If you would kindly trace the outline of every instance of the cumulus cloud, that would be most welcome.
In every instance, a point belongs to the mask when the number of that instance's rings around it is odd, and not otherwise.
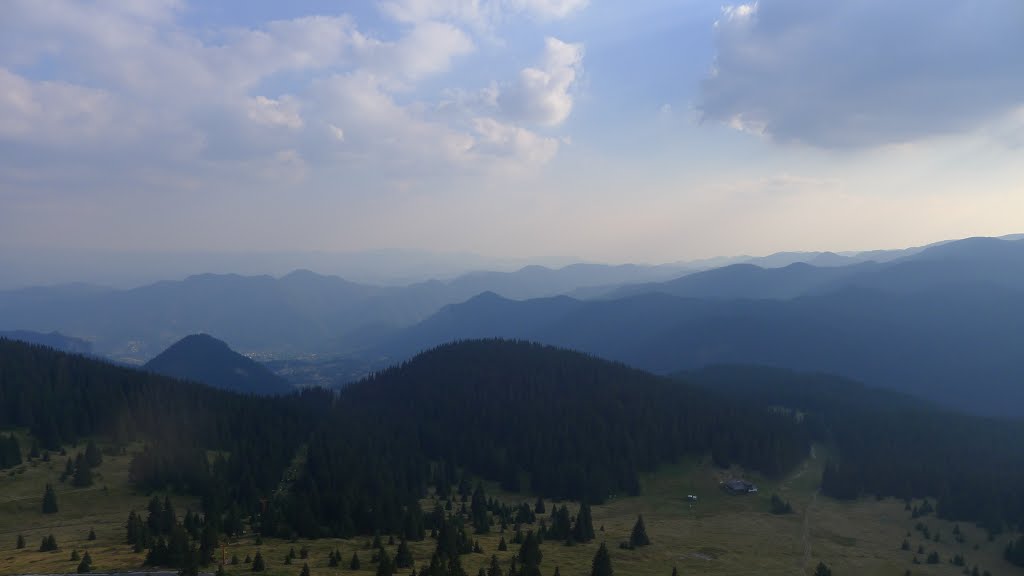
[[[587,6],[590,0],[383,0],[378,4],[382,12],[390,17],[403,22],[417,22],[442,19],[461,22],[479,29],[487,29],[508,16],[520,14],[542,20],[555,20],[565,18]]]
[[[387,58],[394,64],[388,68],[396,71],[406,78],[413,80],[446,71],[455,57],[471,52],[475,45],[466,33],[451,24],[432,21],[418,23],[400,42],[388,48]]]
[[[20,160],[0,154],[0,174],[33,170],[24,160],[47,163],[31,180],[56,182],[73,172],[53,166],[76,166],[75,186],[108,189],[113,173],[126,180],[145,171],[146,181],[170,182],[178,174],[189,173],[192,186],[199,186],[209,173],[228,180],[233,172],[248,175],[268,185],[280,181],[260,175],[279,170],[288,182],[306,181],[339,165],[365,167],[364,173],[410,180],[427,173],[451,175],[494,167],[530,170],[553,159],[558,141],[532,133],[523,122],[551,125],[562,122],[572,109],[571,91],[583,52],[579,47],[550,39],[543,64],[520,79],[521,117],[495,119],[503,77],[494,77],[485,87],[420,90],[427,79],[445,75],[477,47],[465,27],[474,20],[497,22],[501,14],[524,13],[563,18],[583,2],[479,2],[475,0],[401,1],[381,3],[382,11],[397,21],[371,33],[362,29],[351,15],[308,15],[266,22],[254,26],[194,29],[184,18],[190,9],[178,0],[138,2],[10,0],[0,21],[0,149],[18,152]],[[450,96],[462,93],[476,95],[455,100]],[[85,166],[107,166],[89,173]]]
[[[59,82],[38,82],[29,80],[0,66],[0,138],[27,140],[32,142],[62,145],[71,145],[98,138],[102,135],[110,136],[108,131],[115,128],[116,113],[113,100],[105,91]]]
[[[299,113],[298,104],[294,98],[287,96],[276,99],[267,98],[262,96],[248,99],[246,103],[247,118],[258,124],[270,126],[280,126],[295,129],[303,128],[304,123]]]
[[[499,104],[506,113],[515,119],[547,126],[554,126],[562,123],[571,113],[573,105],[573,90],[582,67],[584,51],[582,44],[571,44],[549,36],[546,41],[542,64],[538,67],[529,67],[520,71],[518,82],[499,97]]]
[[[474,147],[475,151],[501,157],[518,159],[532,165],[541,165],[546,163],[554,157],[558,149],[558,141],[552,138],[544,137],[518,126],[502,123],[492,118],[476,118],[473,123],[478,139]]]
[[[806,0],[760,0],[751,3],[725,7],[715,26],[717,55],[711,73],[703,83],[698,106],[705,118],[786,142],[797,142],[820,147],[864,147],[907,142],[938,135],[969,131],[1006,114],[1024,103],[1024,75],[1020,60],[1024,50],[1024,5],[1018,0],[993,0],[967,3],[961,0],[831,0],[823,3]]]

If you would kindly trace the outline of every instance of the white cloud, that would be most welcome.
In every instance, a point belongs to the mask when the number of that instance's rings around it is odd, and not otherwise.
[[[964,2],[960,0],[831,0],[825,3],[802,0],[760,0],[754,3],[725,8],[716,26],[716,59],[711,73],[703,84],[698,107],[707,118],[786,142],[799,142],[821,147],[865,147],[914,141],[932,136],[970,131],[1024,103],[1024,76],[1019,59],[1024,52],[1024,5],[1018,0],[991,0],[984,2]]]
[[[475,118],[473,123],[478,139],[474,147],[474,151],[489,155],[511,158],[529,165],[538,166],[548,163],[554,157],[558,150],[558,141],[552,138],[543,137],[521,127],[502,123],[492,118]]]
[[[391,53],[394,59],[394,69],[399,70],[402,75],[413,80],[446,71],[455,57],[469,53],[475,48],[472,40],[461,30],[447,23],[429,21],[417,24],[409,33],[393,46]]]
[[[546,40],[544,57],[540,67],[532,67],[521,70],[517,83],[499,97],[499,103],[504,111],[515,119],[547,126],[554,126],[560,124],[570,115],[573,105],[573,90],[581,70],[584,51],[582,44],[571,44],[549,36]]]
[[[179,2],[39,2],[10,0],[0,21],[0,149],[13,153],[0,154],[0,189],[13,183],[5,174],[43,190],[67,187],[125,196],[177,182],[191,190],[239,185],[242,178],[256,181],[251,189],[303,182],[305,187],[344,166],[343,178],[419,182],[426,176],[442,183],[496,169],[504,175],[528,172],[550,161],[558,150],[558,140],[533,134],[519,119],[480,120],[500,113],[498,102],[502,77],[498,70],[485,87],[441,89],[425,80],[445,76],[476,46],[457,18],[435,15],[433,7],[412,2],[408,19],[370,35],[349,15],[308,16],[268,22],[251,27],[193,29],[183,18],[190,11]],[[575,46],[551,40],[540,70],[547,78],[535,88],[542,123],[560,123],[572,107],[570,91],[579,64]],[[476,2],[452,2],[447,11],[465,9],[464,18],[471,18]],[[47,74],[57,74],[63,81],[45,80]]]
[[[246,112],[249,119],[258,124],[269,126],[281,126],[293,129],[303,128],[304,123],[299,111],[299,105],[293,97],[285,96],[278,99],[272,99],[261,96],[248,99],[246,103]]]
[[[509,0],[505,3],[510,9],[522,12],[546,19],[559,19],[564,18],[582,9],[588,5],[589,0]]]
[[[556,20],[565,18],[583,9],[589,4],[589,0],[383,0],[377,4],[382,12],[389,17],[401,22],[413,23],[431,20],[446,20],[463,23],[482,31],[488,30],[502,20],[515,15],[521,15],[542,20]]]
[[[68,146],[80,143],[84,140],[97,139],[113,128],[117,119],[113,99],[105,91],[59,82],[33,82],[0,66],[0,139],[14,139]]]
[[[328,129],[336,141],[341,142],[345,142],[345,134],[343,129],[333,124],[327,124]]]

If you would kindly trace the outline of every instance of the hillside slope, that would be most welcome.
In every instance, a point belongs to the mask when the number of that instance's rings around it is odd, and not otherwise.
[[[174,378],[202,383],[214,387],[238,392],[264,395],[285,394],[293,391],[292,386],[261,364],[230,349],[226,343],[206,334],[198,334],[185,337],[145,364],[143,368],[148,371]]]

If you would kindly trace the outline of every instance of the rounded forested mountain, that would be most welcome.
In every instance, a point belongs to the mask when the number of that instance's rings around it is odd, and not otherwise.
[[[415,444],[416,451],[434,459],[444,459],[501,482],[507,490],[529,489],[544,495],[601,503],[614,494],[633,494],[639,490],[637,473],[691,454],[715,453],[716,461],[740,464],[770,475],[782,474],[806,456],[810,444],[797,421],[759,408],[728,404],[702,389],[676,383],[618,364],[547,346],[524,342],[477,340],[441,346],[395,368],[380,373],[347,388],[340,401],[368,427],[386,421],[391,434]]]
[[[1022,525],[1024,450],[1018,447],[1023,425],[947,413],[817,375],[779,377],[786,385],[734,372],[717,379],[698,374],[691,377],[716,386],[692,386],[572,352],[523,342],[473,341],[445,345],[338,392],[306,390],[276,399],[236,394],[0,338],[0,429],[29,429],[32,442],[50,450],[92,438],[116,446],[143,440],[130,466],[130,480],[142,490],[171,488],[200,498],[204,523],[228,535],[240,533],[245,518],[263,535],[315,537],[381,533],[420,542],[427,532],[442,530],[444,513],[425,515],[419,505],[431,486],[448,495],[455,484],[468,499],[478,478],[500,481],[508,489],[527,489],[545,498],[568,498],[596,504],[613,495],[636,493],[639,473],[687,457],[711,457],[719,466],[737,464],[769,476],[784,474],[806,457],[812,437],[832,447],[824,492],[838,497],[872,493],[937,499],[939,514],[950,519],[982,521],[993,532]],[[571,524],[567,507],[553,504],[547,539],[593,537],[590,522]],[[486,531],[482,493],[475,517]],[[501,514],[503,524],[528,506]],[[86,448],[82,461],[102,457]],[[820,385],[833,388],[826,396],[816,392]],[[144,537],[132,543],[148,547]]]

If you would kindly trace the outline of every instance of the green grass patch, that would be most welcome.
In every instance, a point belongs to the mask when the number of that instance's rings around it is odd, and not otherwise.
[[[968,564],[999,575],[1024,573],[1001,558],[1008,535],[989,543],[984,533],[972,525],[959,524],[966,540],[962,545],[953,540],[953,524],[930,517],[912,520],[900,501],[867,499],[841,503],[816,494],[824,455],[819,447],[815,457],[787,478],[775,481],[751,475],[743,476],[759,485],[760,493],[734,496],[722,490],[719,482],[742,471],[722,471],[704,462],[681,463],[641,478],[642,496],[616,499],[592,509],[597,540],[572,546],[547,540],[543,545],[543,572],[550,575],[557,565],[565,576],[589,574],[591,560],[601,541],[608,543],[616,573],[625,576],[668,576],[676,566],[682,574],[737,575],[807,575],[820,560],[830,565],[836,575],[894,575],[910,569],[914,575],[959,575],[963,570],[948,563],[955,553],[964,554]],[[65,458],[54,456],[49,464],[36,460],[0,474],[0,574],[73,572],[77,563],[70,561],[71,550],[89,551],[98,572],[139,569],[145,554],[134,554],[124,541],[124,522],[131,509],[144,513],[149,495],[134,490],[128,483],[129,456],[105,456],[92,488],[77,489],[59,482]],[[259,547],[251,535],[224,544],[226,571],[234,576],[251,573],[244,558],[262,552],[269,576],[297,576],[306,561],[314,576],[375,573],[368,538],[304,540],[265,539]],[[463,565],[472,576],[496,553],[506,569],[519,546],[511,544],[512,528],[504,534],[510,550],[497,552],[500,535],[496,526],[490,534],[477,536],[485,553],[463,556]],[[652,545],[634,550],[621,550],[618,543],[627,541],[638,514],[643,514]],[[47,482],[56,485],[60,510],[55,516],[40,513],[43,488]],[[433,540],[410,544],[418,567],[426,566],[435,546]],[[769,513],[769,502],[773,492],[793,504],[794,514],[778,516]],[[488,482],[488,493],[508,503],[535,502],[535,496],[503,493]],[[911,564],[919,545],[924,547],[922,563],[929,552],[937,551],[943,562],[937,565]],[[913,526],[919,521],[942,534],[942,542],[926,541]],[[41,538],[53,532],[61,549],[52,553],[37,552]],[[308,548],[310,558],[283,564],[290,548]],[[176,495],[173,499],[180,514],[198,503]],[[328,567],[328,554],[339,549],[344,559],[338,568]],[[347,566],[354,551],[362,559],[362,571],[352,572]],[[17,534],[26,536],[27,548],[15,550]],[[899,549],[908,531],[911,551]],[[87,541],[88,530],[95,529],[98,540]],[[428,497],[422,504],[428,512],[435,502]],[[687,494],[698,495],[698,502],[687,501]],[[67,449],[72,456],[85,445]],[[230,565],[231,556],[239,557],[239,565]],[[387,548],[393,557],[398,547],[394,545]]]

